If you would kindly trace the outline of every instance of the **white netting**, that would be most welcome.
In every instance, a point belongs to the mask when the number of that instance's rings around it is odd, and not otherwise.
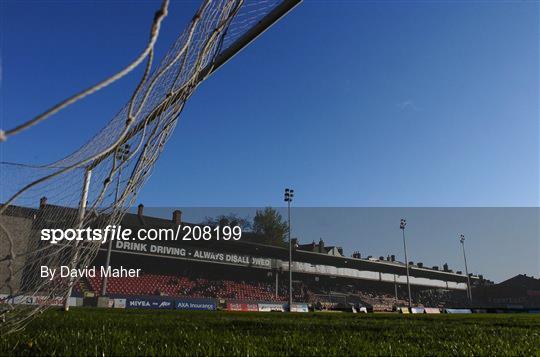
[[[152,70],[153,49],[159,33],[160,22],[168,15],[168,1],[164,0],[155,16],[148,45],[136,60],[116,75],[54,107],[49,111],[14,129],[1,132],[0,140],[8,140],[1,145],[9,145],[9,140],[16,140],[15,134],[38,123],[62,108],[118,79],[146,60],[146,70],[130,100],[97,135],[72,154],[52,164],[39,166],[14,163],[1,163],[0,180],[5,201],[0,208],[0,294],[1,328],[11,329],[20,326],[34,314],[61,298],[68,296],[75,281],[67,278],[50,280],[40,278],[39,267],[45,265],[55,269],[64,264],[76,268],[88,266],[100,247],[100,243],[83,242],[63,245],[40,241],[37,237],[41,228],[68,228],[87,227],[98,228],[118,224],[127,208],[133,204],[139,189],[150,175],[152,168],[174,128],[186,101],[197,87],[212,71],[217,58],[263,18],[285,0],[205,0],[185,30],[178,38],[156,68]],[[42,302],[37,306],[22,308],[17,304],[22,297],[39,296]]]

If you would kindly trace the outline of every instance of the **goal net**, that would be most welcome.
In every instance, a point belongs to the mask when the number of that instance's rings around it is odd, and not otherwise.
[[[10,130],[0,131],[1,145],[9,145],[10,141],[17,140],[16,134],[24,130],[39,130],[39,123],[63,108],[108,85],[140,65],[144,67],[144,73],[128,101],[100,132],[74,152],[62,159],[48,165],[34,165],[0,162],[0,180],[2,187],[0,213],[0,329],[9,331],[22,326],[36,313],[52,305],[66,304],[72,289],[77,283],[76,279],[65,278],[45,279],[40,277],[40,266],[58,268],[63,265],[79,268],[89,265],[101,246],[101,242],[81,241],[54,244],[38,239],[42,228],[103,228],[109,225],[118,225],[127,209],[132,206],[139,190],[151,174],[153,167],[174,129],[187,100],[202,81],[297,4],[300,0],[204,0],[189,23],[157,66],[153,66],[155,44],[158,38],[161,22],[172,15],[168,13],[168,1],[164,0],[154,17],[147,46],[137,59],[115,75],[80,93],[56,105],[46,112]]]

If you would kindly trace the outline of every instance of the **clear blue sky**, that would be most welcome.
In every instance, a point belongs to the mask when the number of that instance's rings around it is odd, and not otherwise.
[[[138,198],[148,206],[282,206],[282,191],[285,186],[295,187],[297,206],[407,207],[442,206],[504,207],[539,206],[540,160],[539,131],[539,1],[502,2],[436,1],[400,2],[306,1],[199,87],[185,109],[180,122],[152,176]],[[149,26],[159,1],[1,1],[0,0],[2,77],[0,99],[1,128],[10,128],[67,96],[118,70],[141,50],[147,40]],[[2,145],[2,160],[44,164],[62,157],[94,135],[126,103],[139,76],[139,72]],[[158,57],[162,55],[193,14],[199,2],[173,1],[158,44]],[[538,235],[530,237],[536,262],[521,270],[538,274]]]

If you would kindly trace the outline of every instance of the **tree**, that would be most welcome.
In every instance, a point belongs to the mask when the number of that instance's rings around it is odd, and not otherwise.
[[[230,213],[227,215],[220,215],[216,217],[205,217],[203,224],[211,226],[240,226],[243,231],[249,231],[251,228],[251,223],[248,217],[243,218],[234,213]]]
[[[261,243],[279,246],[287,246],[288,223],[284,221],[280,213],[276,210],[270,207],[267,207],[263,210],[257,210],[256,214],[253,220],[253,232],[255,235],[254,240],[255,240]]]

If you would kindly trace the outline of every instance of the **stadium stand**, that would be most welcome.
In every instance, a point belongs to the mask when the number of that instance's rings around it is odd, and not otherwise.
[[[282,302],[287,300],[287,284],[278,284],[278,295],[274,285],[266,281],[220,279],[208,277],[202,278],[203,273],[199,272],[197,278],[190,278],[186,275],[171,275],[145,274],[139,277],[110,278],[108,282],[108,294],[113,297],[118,296],[150,296],[190,298],[209,298],[246,301]],[[397,297],[372,284],[372,286],[358,287],[336,281],[331,285],[327,283],[295,281],[293,287],[293,300],[309,303],[321,310],[329,310],[350,305],[370,307],[369,310],[383,312],[396,311],[398,307],[407,305],[407,299],[403,292],[399,293]],[[440,308],[449,303],[453,306],[463,306],[465,301],[450,291],[429,290],[420,290],[413,295],[414,305]],[[82,278],[73,293],[82,296],[86,295],[99,296],[102,282],[102,277]]]
[[[134,296],[208,298],[236,301],[286,302],[288,295],[288,248],[257,243],[250,240],[251,232],[245,232],[240,241],[173,241],[159,242],[115,241],[112,248],[111,261],[112,267],[141,268],[143,274],[137,278],[108,278],[106,297]],[[369,256],[362,258],[358,251],[348,258],[340,247],[326,245],[321,238],[318,243],[293,244],[293,301],[310,303],[325,309],[365,306],[374,311],[393,311],[408,304],[405,270],[405,264],[392,255],[376,258]],[[431,307],[464,307],[467,303],[465,297],[466,277],[460,272],[454,272],[445,264],[443,270],[428,268],[419,263],[409,265],[413,304],[418,306]],[[121,225],[124,229],[128,228],[135,232],[142,228],[175,228],[179,225],[195,227],[196,225],[182,221],[182,213],[178,210],[173,213],[171,219],[157,218],[144,215],[144,205],[139,205],[137,213],[125,215]],[[99,297],[102,287],[102,277],[79,279],[74,289],[74,295]],[[30,230],[35,217],[47,218],[48,203],[43,199],[38,209],[13,210],[11,219],[15,225],[22,216],[26,221]],[[35,264],[26,268],[17,284],[30,284],[24,277],[40,275]],[[102,246],[92,264],[97,267],[105,265],[106,245]],[[480,276],[470,276],[475,288],[491,284]]]

